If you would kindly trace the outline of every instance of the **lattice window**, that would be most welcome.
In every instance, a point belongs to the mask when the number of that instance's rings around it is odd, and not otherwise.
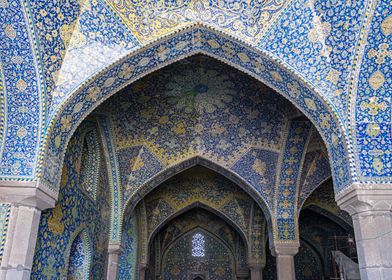
[[[204,235],[200,233],[197,233],[193,235],[192,240],[192,256],[195,257],[204,257],[205,255],[205,239]]]

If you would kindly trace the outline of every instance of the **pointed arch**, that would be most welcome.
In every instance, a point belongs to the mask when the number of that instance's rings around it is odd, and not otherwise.
[[[248,248],[249,248],[249,238],[246,237],[246,234],[242,228],[232,219],[222,212],[205,204],[206,203],[195,202],[180,209],[174,213],[163,219],[159,225],[152,231],[147,240],[148,244],[154,239],[156,235],[164,226],[177,217],[193,209],[197,208],[201,208],[206,210],[212,213],[227,223],[236,230],[241,237]]]
[[[139,187],[139,189],[130,196],[127,201],[124,202],[123,213],[124,211],[123,217],[127,217],[141,200],[149,193],[161,184],[176,175],[197,165],[202,166],[219,174],[237,185],[255,201],[261,209],[268,223],[271,221],[271,211],[264,199],[254,188],[238,175],[232,171],[208,159],[201,156],[195,156],[163,170],[157,173]]]
[[[95,115],[97,120],[101,138],[103,146],[103,150],[104,156],[106,160],[106,168],[108,175],[108,180],[111,196],[111,210],[110,229],[109,242],[117,243],[121,241],[122,210],[122,193],[120,181],[120,177],[118,165],[117,154],[114,145],[114,138],[111,128],[110,121],[108,117],[103,115]]]
[[[39,167],[39,177],[45,186],[56,191],[58,187],[59,176],[49,167],[54,165],[57,169],[61,168],[64,151],[71,135],[83,118],[101,103],[121,89],[144,76],[165,66],[186,57],[201,53],[226,63],[246,73],[270,87],[288,99],[310,119],[319,131],[327,145],[330,157],[335,185],[335,191],[339,192],[355,178],[355,171],[351,169],[351,162],[346,142],[346,132],[333,106],[313,86],[305,81],[290,68],[278,62],[268,53],[255,49],[251,46],[204,26],[195,25],[160,39],[132,53],[104,69],[80,86],[58,109],[49,126],[45,144],[42,148]],[[235,52],[227,52],[228,48]]]
[[[164,269],[166,264],[167,256],[172,248],[174,246],[180,241],[185,238],[189,236],[193,236],[195,234],[199,233],[205,236],[209,237],[220,244],[227,252],[231,252],[226,256],[230,259],[232,272],[235,273],[236,269],[235,265],[236,263],[236,259],[234,253],[226,243],[226,242],[221,239],[220,237],[209,231],[203,228],[198,227],[193,229],[192,229],[184,233],[179,236],[169,244],[163,253],[161,268],[162,269],[161,273],[163,276]],[[191,255],[191,251],[187,252],[190,256]],[[219,279],[228,279],[226,278],[216,278]],[[197,272],[202,272],[200,271],[194,271]],[[208,253],[208,248],[207,250],[207,255]],[[192,257],[195,258],[199,258],[197,257]],[[193,248],[188,248],[191,249]]]

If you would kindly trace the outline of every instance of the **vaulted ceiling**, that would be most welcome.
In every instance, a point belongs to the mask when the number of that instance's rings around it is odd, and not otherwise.
[[[389,92],[392,82],[391,60],[392,8],[390,1],[352,1],[338,0],[318,1],[298,0],[276,1],[193,1],[122,1],[102,0],[46,1],[8,0],[1,3],[0,15],[2,25],[0,38],[1,68],[1,120],[0,175],[3,180],[23,180],[40,183],[49,189],[56,190],[64,151],[70,137],[82,119],[105,99],[136,79],[158,68],[195,53],[207,53],[248,72],[287,97],[313,121],[327,144],[332,164],[335,182],[341,190],[351,182],[392,182],[391,98]]]

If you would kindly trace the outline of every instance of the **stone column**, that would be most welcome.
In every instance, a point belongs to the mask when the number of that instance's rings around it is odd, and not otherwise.
[[[299,243],[283,243],[276,242],[271,246],[272,255],[276,257],[277,279],[280,280],[295,280],[295,272],[294,257],[298,252],[299,247]]]
[[[250,275],[250,280],[262,280],[262,272],[265,265],[259,264],[251,264],[249,265]]]
[[[392,184],[353,184],[346,190],[336,196],[336,201],[341,208],[346,211],[352,216],[358,256],[360,273],[362,280],[381,280],[392,279],[392,188]]]
[[[142,264],[142,262],[139,267],[139,278],[137,279],[141,280],[145,280],[146,278],[147,265],[146,264]]]
[[[237,266],[236,271],[236,275],[235,279],[240,280],[249,280],[250,278],[249,273],[249,269],[245,268],[241,268]]]
[[[11,205],[11,210],[4,251],[0,269],[0,280],[26,280],[30,278],[37,237],[41,211],[48,208],[54,207],[55,201],[55,195],[44,192],[34,186],[30,186],[26,183],[22,182],[13,186],[4,187],[0,186],[0,199],[1,203],[6,203]]]
[[[122,248],[121,244],[109,244],[108,249],[108,261],[107,278],[108,280],[117,279],[118,269],[119,258],[122,252]]]

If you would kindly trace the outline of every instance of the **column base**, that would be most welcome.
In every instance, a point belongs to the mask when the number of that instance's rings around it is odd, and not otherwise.
[[[354,184],[342,193],[338,194],[336,198],[338,205],[352,216],[359,264],[360,275],[362,280],[381,280],[392,279],[392,184]]]
[[[123,248],[120,244],[109,244],[108,247],[108,263],[107,278],[108,280],[117,279],[118,269],[119,256],[121,255]]]
[[[250,280],[262,280],[262,273],[265,265],[259,265],[261,264],[254,265],[250,264],[252,265],[249,265],[250,275]]]
[[[271,248],[272,255],[276,257],[277,277],[278,280],[295,280],[295,273],[294,256],[298,253],[299,247],[299,243],[274,243]]]
[[[41,211],[50,207],[54,207],[55,203],[55,198],[49,194],[35,187],[30,186],[26,186],[26,182],[21,182],[20,186],[13,186],[9,187],[3,186],[0,187],[0,202],[12,205],[11,209],[7,234],[0,270],[0,279],[13,280],[29,280],[31,272],[39,226]]]

